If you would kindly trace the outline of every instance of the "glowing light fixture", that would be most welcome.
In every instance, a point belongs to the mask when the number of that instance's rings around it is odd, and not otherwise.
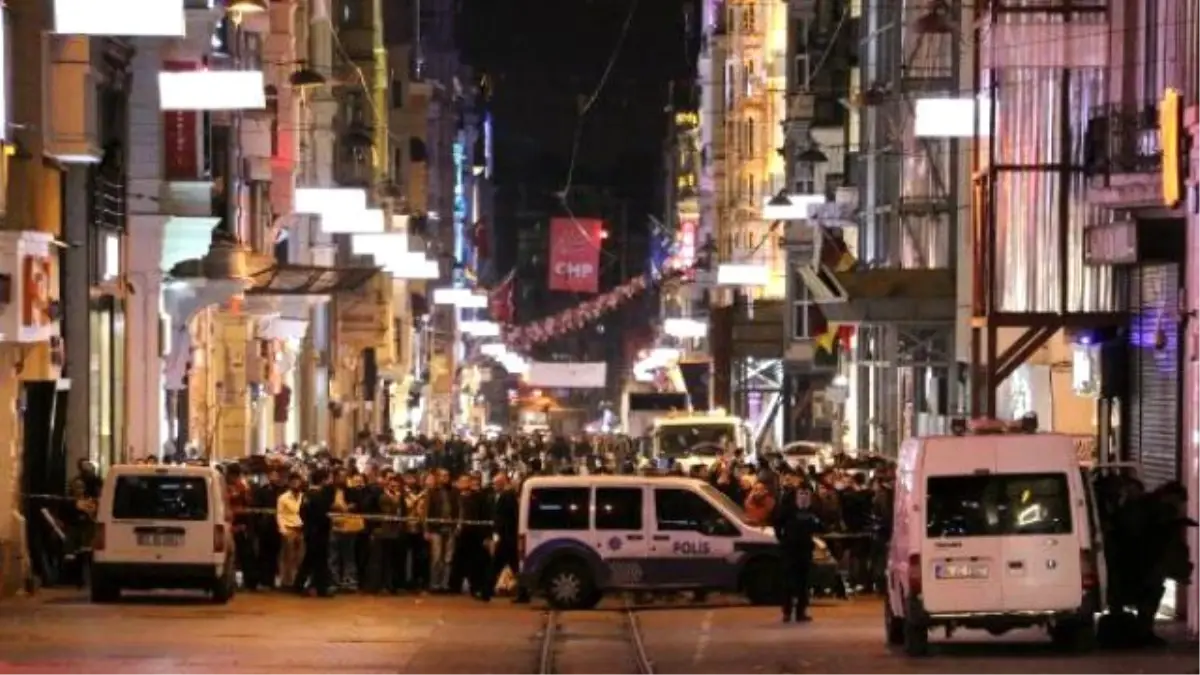
[[[334,214],[367,210],[367,195],[365,190],[350,188],[313,188],[299,188],[295,189],[294,208],[295,213],[317,215]]]
[[[434,290],[433,297],[434,304],[445,305],[453,305],[458,306],[461,302],[465,302],[472,294],[471,290],[466,288],[440,288]]]
[[[501,328],[499,324],[493,321],[473,320],[461,321],[459,327],[462,332],[475,337],[499,337],[501,332]]]
[[[406,233],[400,232],[387,232],[383,233],[367,233],[353,234],[351,238],[352,254],[357,255],[372,255],[385,258],[402,254],[409,253],[408,246],[408,237]]]
[[[762,287],[768,285],[770,281],[770,269],[764,265],[750,264],[722,264],[718,266],[717,285]]]
[[[708,326],[706,322],[690,318],[667,318],[663,324],[663,332],[669,336],[679,338],[702,338],[707,336]]]
[[[227,11],[242,14],[256,14],[265,12],[269,10],[269,5],[267,0],[231,0],[227,7]]]
[[[394,279],[423,280],[431,280],[440,278],[440,266],[436,260],[424,259],[411,259],[398,266],[394,264],[398,261],[389,261],[384,263],[384,268]]]
[[[186,26],[183,0],[62,0],[54,0],[54,33],[69,35],[149,37],[180,37],[186,34]]]
[[[810,206],[819,205],[826,202],[825,196],[816,194],[795,194],[791,195],[778,195],[765,201],[762,211],[763,220],[773,221],[780,220],[802,220],[808,218],[808,213]]]
[[[217,71],[213,70],[159,72],[160,108],[165,111],[265,110],[266,106],[264,75],[262,71],[248,70]]]
[[[499,359],[501,357],[509,353],[505,344],[496,342],[494,343],[487,343],[480,346],[480,351],[483,355]]]
[[[969,138],[980,137],[985,138],[990,135],[991,119],[991,110],[990,101],[985,97],[977,98],[919,98],[914,103],[914,132],[917,137],[930,138]]]
[[[379,209],[368,209],[355,212],[321,213],[321,227],[323,232],[329,234],[381,234],[386,232],[386,219],[383,211]]]

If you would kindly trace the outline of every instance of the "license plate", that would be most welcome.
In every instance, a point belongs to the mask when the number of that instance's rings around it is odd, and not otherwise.
[[[948,564],[940,564],[935,566],[935,578],[948,580],[963,579],[986,579],[989,575],[989,571],[987,565],[979,565],[950,563]]]
[[[154,534],[137,534],[137,543],[140,546],[157,547],[178,547],[182,545],[183,539],[183,535],[173,534],[152,533]]]

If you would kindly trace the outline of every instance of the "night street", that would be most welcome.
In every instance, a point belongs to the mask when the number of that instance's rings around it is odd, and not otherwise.
[[[557,673],[638,672],[623,604],[611,599],[599,611],[558,615],[549,655],[542,650],[547,615],[539,605],[520,607],[501,600],[487,606],[464,598],[407,598],[342,597],[330,600],[302,599],[276,594],[240,595],[229,607],[215,607],[202,600],[160,597],[129,600],[117,605],[92,605],[73,593],[52,592],[35,599],[6,603],[0,617],[0,672],[350,672],[373,673],[418,672],[538,672],[546,663]],[[638,608],[636,615],[653,673],[929,672],[1196,673],[1200,663],[1194,645],[1180,644],[1164,650],[1072,656],[1057,654],[1035,633],[1008,636],[1002,641],[969,632],[935,648],[932,658],[911,661],[883,646],[879,601],[863,599],[818,607],[811,625],[782,625],[772,609],[722,605],[720,600],[701,606],[674,604]]]

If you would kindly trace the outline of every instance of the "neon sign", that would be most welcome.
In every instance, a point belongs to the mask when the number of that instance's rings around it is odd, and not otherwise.
[[[464,265],[467,261],[467,242],[465,230],[467,217],[467,204],[464,181],[466,160],[464,143],[460,140],[454,142],[452,149],[454,172],[454,182],[453,227],[455,259]]]

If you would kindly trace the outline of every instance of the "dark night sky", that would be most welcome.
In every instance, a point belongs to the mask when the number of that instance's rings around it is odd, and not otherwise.
[[[465,0],[465,33],[468,58],[479,69],[488,73],[494,85],[490,106],[495,120],[497,180],[501,187],[517,182],[552,192],[563,186],[581,99],[592,94],[617,43],[632,2],[626,0]],[[695,57],[685,47],[684,0],[640,0],[619,58],[598,101],[587,116],[577,159],[577,178],[607,184],[635,200],[647,212],[662,212],[655,203],[661,179],[661,155],[666,128],[667,83],[672,80],[690,80]]]

